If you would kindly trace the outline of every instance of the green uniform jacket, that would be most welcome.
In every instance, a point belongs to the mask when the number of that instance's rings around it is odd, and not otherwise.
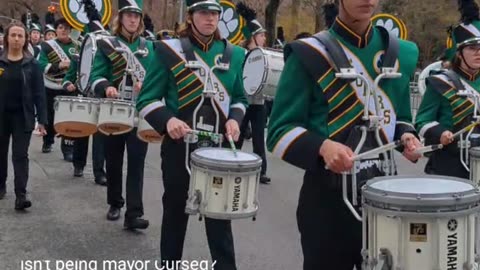
[[[89,79],[92,84],[92,88],[98,97],[105,97],[105,91],[107,87],[112,86],[116,87],[120,92],[119,84],[122,80],[125,73],[126,65],[126,59],[120,54],[113,50],[111,46],[101,39],[98,43],[99,48],[97,51]],[[136,56],[142,66],[145,70],[149,69],[150,62],[153,58],[153,45],[151,41],[146,41],[145,47],[148,51],[148,55],[145,57]],[[126,45],[133,52],[137,51],[140,43],[140,38],[136,38],[135,40],[129,42],[126,38],[120,35],[116,37],[118,41]],[[139,74],[140,82],[145,76],[145,74]]]
[[[428,144],[436,144],[440,143],[440,138],[442,133],[447,130],[455,132],[470,124],[471,116],[473,115],[474,105],[467,97],[460,97],[456,94],[457,90],[449,79],[445,75],[437,74],[427,78],[427,88],[424,95],[416,117],[416,127],[420,135],[424,137]],[[479,74],[472,76],[460,69],[453,69],[459,76],[464,86],[470,88],[480,91],[480,78]]]
[[[143,88],[137,100],[137,108],[141,115],[161,134],[165,134],[167,121],[174,116],[185,121],[190,125],[193,117],[193,111],[199,102],[203,91],[202,74],[199,76],[190,69],[185,67],[185,59],[178,39],[155,42],[155,55],[147,74]],[[229,70],[227,71],[213,70],[219,81],[214,83],[214,87],[220,91],[216,94],[215,99],[220,115],[220,129],[223,130],[223,125],[227,119],[234,119],[240,124],[245,113],[247,102],[244,92],[242,67],[245,57],[245,50],[234,45]],[[191,40],[197,59],[210,67],[222,56],[225,49],[225,42],[217,40],[213,40],[206,44],[192,37]]]
[[[60,70],[59,66],[61,59],[52,47],[46,42],[41,42],[41,50],[38,59],[41,70],[45,73],[53,76],[62,73],[62,78],[65,73]],[[50,42],[56,42],[59,45],[71,61],[72,55],[78,53],[79,48],[79,44],[75,42],[71,41],[67,43],[62,43],[56,39]]]
[[[286,62],[279,82],[268,129],[267,148],[284,160],[303,169],[316,171],[324,169],[324,161],[319,155],[319,150],[323,142],[327,138],[344,143],[353,127],[361,123],[361,119],[363,112],[363,100],[364,88],[363,83],[349,82],[335,77],[335,70],[324,49],[314,37],[290,43],[285,49]],[[402,78],[383,80],[380,85],[383,94],[380,102],[385,118],[385,122],[389,127],[389,133],[384,133],[384,138],[398,140],[405,131],[415,133],[410,110],[409,79],[415,70],[418,57],[418,48],[414,43],[400,40],[400,48],[397,65]],[[374,27],[370,26],[364,36],[358,36],[337,18],[330,31],[341,44],[356,70],[368,73],[372,81],[378,76],[385,45],[379,30]]]

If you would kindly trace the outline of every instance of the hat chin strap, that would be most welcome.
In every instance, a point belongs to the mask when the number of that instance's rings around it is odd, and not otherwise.
[[[466,60],[463,53],[463,48],[460,52],[460,55],[465,65],[471,70],[475,70],[475,68],[471,67]]]

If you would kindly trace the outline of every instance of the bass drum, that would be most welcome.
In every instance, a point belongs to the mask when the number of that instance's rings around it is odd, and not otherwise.
[[[279,79],[284,66],[283,52],[279,51],[269,50],[261,48],[256,48],[247,54],[243,70],[244,78],[244,86],[246,94],[251,95],[256,95],[261,93],[265,96],[273,99],[275,95]]]
[[[418,80],[418,89],[421,95],[423,96],[426,90],[426,77],[427,79],[430,75],[431,71],[438,70],[442,69],[442,61],[437,61],[427,66],[420,74]]]
[[[105,36],[105,33],[100,33],[96,32],[87,34],[82,43],[80,51],[80,55],[78,69],[77,71],[78,85],[79,90],[82,94],[87,95],[89,94],[91,84],[90,81],[90,73],[93,66],[94,58],[98,48],[97,44],[98,40]]]

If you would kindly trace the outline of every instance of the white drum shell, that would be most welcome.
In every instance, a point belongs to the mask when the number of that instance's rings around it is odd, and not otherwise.
[[[470,182],[450,177],[435,176],[438,180],[438,185],[449,183],[442,188],[435,189],[433,177],[380,177],[370,181],[362,188],[362,193],[364,221],[363,226],[367,232],[368,252],[369,258],[378,259],[381,249],[387,249],[391,252],[393,259],[393,269],[415,270],[420,269],[436,269],[440,270],[455,269],[463,269],[464,265],[474,265],[475,253],[475,218],[479,208],[480,196],[477,189]],[[399,189],[397,184],[390,185],[387,181],[400,181],[405,179],[407,189],[397,192],[391,190]],[[380,191],[372,185],[384,181],[389,190]],[[413,198],[416,198],[417,209],[412,208],[414,202]],[[419,186],[411,185],[415,178]],[[400,206],[402,202],[406,203],[404,209]],[[422,180],[427,184],[422,186]],[[415,189],[419,193],[415,195]],[[454,210],[458,206],[458,211]]]
[[[138,117],[138,122],[137,137],[141,140],[147,143],[161,143],[163,138],[162,136],[158,135],[158,139],[152,140],[154,138],[146,138],[141,135],[145,132],[152,134],[154,134],[152,133],[158,134],[150,124],[143,118],[139,116]]]
[[[470,170],[470,179],[478,188],[480,181],[480,147],[473,147],[469,149]]]
[[[255,155],[255,160],[242,168],[242,163],[240,160],[237,165],[232,165],[222,164],[222,160],[218,160],[218,166],[214,166],[210,163],[213,159],[207,160],[203,160],[192,154],[190,186],[189,191],[189,199],[187,202],[186,212],[190,214],[198,214],[211,218],[229,220],[253,217],[256,216],[258,209],[258,192],[259,178],[261,166],[261,159]],[[220,151],[226,151],[219,148],[201,148],[204,149],[217,149]],[[197,204],[193,203],[194,198],[199,199]],[[238,151],[240,153],[251,155],[251,154]]]
[[[71,137],[84,137],[95,133],[99,115],[99,103],[98,99],[82,97],[59,96],[55,98],[55,103],[54,110],[55,108],[54,126],[64,125],[68,127],[65,132],[58,130],[60,134]],[[85,127],[90,131],[86,133],[84,129]]]
[[[134,128],[135,118],[135,105],[131,102],[113,99],[105,99],[100,102],[100,110],[98,120],[98,130],[104,134],[109,135],[118,135],[130,132]],[[122,130],[118,130],[112,131],[113,128],[111,127],[107,130],[101,126],[111,126],[113,125],[119,125],[127,128]]]
[[[245,92],[249,95],[263,94],[265,96],[273,98],[275,95],[280,76],[284,66],[283,52],[269,50],[261,48],[257,48],[251,51],[250,51],[246,58],[243,70],[244,78],[244,84]]]

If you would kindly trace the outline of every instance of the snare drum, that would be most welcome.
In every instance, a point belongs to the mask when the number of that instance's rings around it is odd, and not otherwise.
[[[469,149],[469,153],[470,179],[473,183],[474,185],[478,186],[480,182],[480,147],[473,147]]]
[[[54,111],[55,109],[54,126],[56,132],[64,136],[76,138],[89,136],[95,133],[97,130],[99,103],[98,99],[82,97],[58,96],[55,99]]]
[[[406,270],[429,269],[445,270],[450,269],[472,269],[475,259],[474,245],[475,239],[475,215],[479,211],[480,193],[471,182],[456,178],[436,176],[414,177],[402,177],[380,177],[369,181],[362,189],[364,236],[368,234],[368,262],[370,269],[377,269],[385,261],[391,260],[393,264],[389,269],[402,269]]]
[[[261,93],[265,96],[274,97],[278,83],[284,64],[283,53],[279,51],[268,50],[261,48],[257,48],[247,53],[245,64],[243,69],[244,79],[244,84],[245,92],[249,95],[255,95]]]
[[[162,136],[143,118],[139,116],[138,118],[138,122],[137,137],[141,140],[147,143],[161,143],[163,139],[163,136]]]
[[[259,178],[262,160],[257,155],[238,151],[236,157],[232,150],[223,148],[207,148],[196,149],[191,155],[191,174],[189,192],[189,197],[187,201],[186,213],[191,214],[198,214],[211,218],[228,220],[255,217],[258,209],[258,188]]]
[[[98,120],[98,130],[103,133],[107,135],[118,135],[123,134],[129,132],[134,128],[135,116],[135,105],[131,102],[122,100],[114,99],[102,99],[100,102],[100,110]]]

